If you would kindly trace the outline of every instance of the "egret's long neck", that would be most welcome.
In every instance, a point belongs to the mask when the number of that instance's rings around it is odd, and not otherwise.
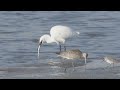
[[[53,39],[55,38],[53,38],[50,36],[46,38],[46,42],[48,43],[52,43],[55,42],[58,43]]]

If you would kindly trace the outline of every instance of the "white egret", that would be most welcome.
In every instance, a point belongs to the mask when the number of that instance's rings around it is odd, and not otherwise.
[[[59,44],[60,50],[61,52],[61,44],[66,44],[65,43],[66,39],[67,39],[75,35],[76,34],[78,34],[79,36],[80,32],[76,32],[72,31],[73,30],[69,27],[61,25],[55,25],[57,26],[53,26],[50,31],[50,35],[46,34],[40,37],[38,49],[38,57],[39,55],[40,48],[43,43],[53,43],[53,42],[57,43],[58,46]],[[64,45],[64,50],[66,50],[66,46]]]

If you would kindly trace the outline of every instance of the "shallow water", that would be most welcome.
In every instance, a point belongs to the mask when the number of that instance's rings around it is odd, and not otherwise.
[[[65,73],[60,70],[66,65],[70,68],[72,68],[71,66],[67,64],[63,65],[58,64],[56,65],[51,65],[47,63],[52,62],[61,62],[62,59],[58,57],[55,53],[55,52],[59,51],[59,48],[55,43],[51,44],[46,44],[41,48],[40,59],[37,58],[37,50],[39,37],[44,34],[49,34],[49,31],[52,26],[57,25],[66,25],[70,27],[75,31],[79,31],[81,36],[77,37],[73,37],[72,40],[71,40],[66,43],[67,49],[79,49],[84,52],[86,52],[89,54],[88,69],[89,71],[89,68],[95,69],[99,71],[99,69],[104,67],[108,64],[103,63],[102,65],[99,61],[100,59],[106,55],[111,55],[119,59],[119,55],[120,51],[119,49],[120,45],[120,29],[120,12],[118,11],[1,11],[0,14],[0,64],[0,68],[5,69],[3,68],[11,68],[11,66],[14,73],[13,73],[7,69],[5,71],[6,72],[7,70],[7,75],[5,75],[4,71],[3,69],[0,74],[1,74],[0,78],[8,78],[12,76],[17,75],[19,71],[23,74],[16,78],[49,78],[50,75],[57,76],[57,74],[60,79],[59,75],[63,75]],[[27,73],[28,72],[25,76],[24,74],[24,70],[20,70],[23,66]],[[25,69],[29,64],[30,73]],[[84,67],[84,65],[81,66],[81,64],[77,64],[77,67]],[[80,70],[84,70],[84,68],[82,69],[78,69],[78,71]],[[21,68],[15,68],[19,66]],[[36,72],[33,72],[35,68]],[[71,75],[70,77],[68,76],[67,78],[71,78]],[[15,69],[17,70],[13,70],[13,68]]]

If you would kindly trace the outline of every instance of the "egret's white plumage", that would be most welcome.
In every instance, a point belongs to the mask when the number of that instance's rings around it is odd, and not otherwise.
[[[71,37],[73,34],[73,33],[72,29],[66,26],[57,25],[59,26],[55,26],[51,28],[50,32],[51,38],[52,38],[56,39],[54,40],[60,43],[64,44],[66,39]]]
[[[58,44],[59,46],[60,44],[60,52],[61,50],[61,44],[65,44],[66,39],[70,38],[71,37],[76,34],[80,34],[80,32],[73,32],[71,28],[66,26],[60,25],[55,25],[57,26],[53,26],[50,31],[50,35],[46,34],[40,37],[38,51],[38,57],[39,55],[40,46],[44,43],[53,43],[54,42]],[[64,47],[66,51],[66,47],[64,45]]]

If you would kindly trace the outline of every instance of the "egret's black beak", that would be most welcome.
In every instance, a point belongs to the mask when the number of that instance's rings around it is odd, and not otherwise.
[[[42,44],[42,40],[39,44],[38,49],[38,58],[39,56],[40,48]]]
[[[39,44],[40,47],[42,44],[42,40]]]

